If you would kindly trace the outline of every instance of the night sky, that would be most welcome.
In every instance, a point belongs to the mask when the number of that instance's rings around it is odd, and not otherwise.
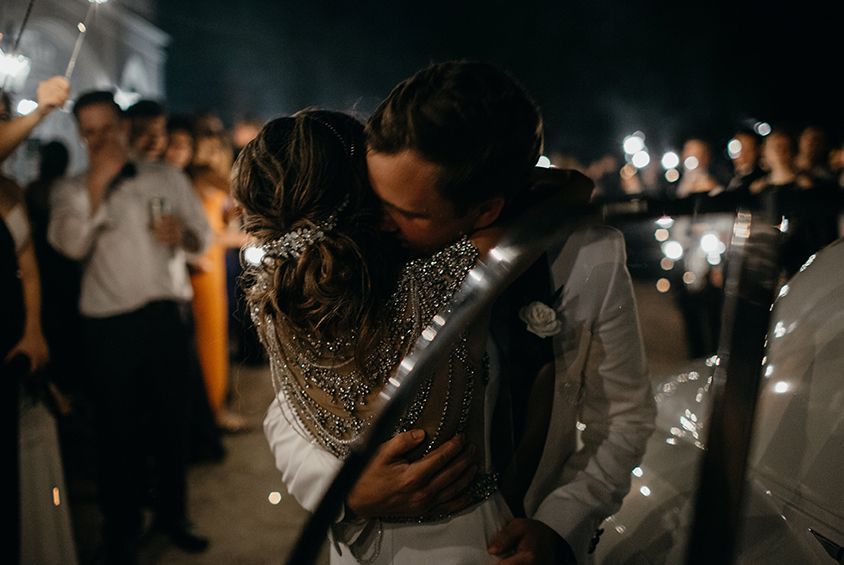
[[[167,71],[168,104],[175,111],[216,111],[228,122],[247,115],[264,119],[308,106],[355,111],[364,118],[398,81],[431,62],[457,58],[479,59],[494,63],[515,75],[541,106],[546,121],[547,149],[566,151],[585,160],[619,148],[622,136],[640,128],[654,151],[679,147],[685,137],[696,135],[722,145],[744,120],[762,120],[792,128],[811,122],[823,124],[836,136],[842,133],[841,89],[833,87],[842,71],[841,18],[829,12],[835,2],[800,1],[778,9],[770,2],[591,2],[481,1],[378,2],[233,0],[168,0],[159,2],[159,26],[172,36]]]

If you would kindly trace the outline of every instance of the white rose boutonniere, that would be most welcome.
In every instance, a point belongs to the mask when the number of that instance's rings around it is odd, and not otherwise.
[[[538,301],[534,301],[519,310],[519,318],[526,323],[528,331],[542,338],[550,337],[557,334],[561,331],[562,323],[557,317],[557,313],[554,309],[543,303]]]

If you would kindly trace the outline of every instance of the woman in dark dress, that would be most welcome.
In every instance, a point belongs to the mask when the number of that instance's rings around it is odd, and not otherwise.
[[[14,240],[4,221],[0,218],[0,297],[0,319],[4,320],[0,326],[0,355],[4,361],[3,365],[2,392],[3,404],[2,413],[7,422],[2,427],[5,432],[4,453],[14,455],[6,460],[8,483],[15,486],[5,491],[10,494],[5,507],[7,530],[10,539],[5,546],[13,551],[10,560],[19,561],[19,480],[18,441],[18,398],[17,385],[20,375],[26,368],[20,368],[20,363],[9,364],[5,360],[7,355],[19,340],[23,332],[24,316],[22,287],[17,276],[17,258]]]
[[[10,497],[5,505],[11,538],[6,546],[12,548],[16,559],[19,551],[20,530],[19,507],[20,493],[19,484],[19,385],[30,372],[44,365],[48,356],[47,347],[40,326],[40,299],[38,273],[19,186],[0,176],[0,354],[3,407],[2,412],[7,421],[3,428],[6,435],[5,446],[2,450],[11,487],[5,490]]]
[[[10,562],[16,563],[21,560],[21,496],[19,439],[20,435],[20,386],[29,375],[45,366],[50,356],[41,325],[41,298],[40,279],[22,190],[15,182],[0,176],[0,360],[3,406],[5,447],[1,447],[6,467],[8,497],[3,505],[7,526],[4,531],[8,537],[5,544]],[[29,122],[22,128],[5,128],[11,122],[9,97],[4,94],[0,100],[0,132],[0,162],[14,147],[19,137],[28,133]],[[39,101],[46,112],[41,111],[35,123],[57,106],[63,104],[66,97],[66,81],[60,77],[39,85]],[[48,99],[46,90],[55,90]]]

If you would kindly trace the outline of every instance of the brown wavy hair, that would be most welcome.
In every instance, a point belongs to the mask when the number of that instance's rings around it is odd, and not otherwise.
[[[357,358],[362,367],[363,354],[379,339],[378,318],[395,273],[386,266],[398,263],[385,258],[385,243],[378,229],[380,214],[378,203],[368,184],[365,160],[366,147],[362,124],[348,115],[324,110],[305,110],[292,116],[275,119],[266,124],[256,138],[245,146],[234,165],[233,194],[244,212],[245,228],[259,246],[299,228],[315,229],[336,213],[336,228],[325,231],[325,238],[308,246],[298,258],[280,259],[247,269],[242,280],[251,309],[285,324],[292,331],[322,341],[348,341],[354,343]]]
[[[511,197],[527,187],[543,145],[543,122],[538,107],[518,82],[507,73],[487,63],[472,61],[449,61],[431,65],[398,84],[372,114],[366,125],[367,139],[370,149],[387,154],[394,154],[407,149],[413,149],[440,168],[437,188],[442,195],[457,206],[458,211],[464,212],[471,206],[496,196]]]

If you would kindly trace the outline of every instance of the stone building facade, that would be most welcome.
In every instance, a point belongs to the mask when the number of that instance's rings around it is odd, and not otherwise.
[[[140,97],[162,99],[165,95],[164,73],[169,36],[153,24],[156,12],[154,0],[111,0],[106,3],[97,5],[88,26],[88,31],[71,80],[71,100],[80,93],[93,89],[109,89],[118,92],[118,101],[125,105]],[[34,99],[38,82],[51,76],[64,74],[78,34],[77,25],[84,20],[90,4],[88,0],[36,0],[18,51],[31,60],[31,70],[24,86],[19,92],[12,92],[14,106],[21,99]],[[6,164],[6,172],[23,184],[32,179],[36,171],[37,148],[39,143],[56,139],[66,143],[71,153],[70,174],[85,168],[85,152],[78,138],[72,115],[66,111],[56,111],[37,128],[32,137]],[[0,28],[4,35],[2,49],[9,51],[30,0],[4,0],[0,9]]]

